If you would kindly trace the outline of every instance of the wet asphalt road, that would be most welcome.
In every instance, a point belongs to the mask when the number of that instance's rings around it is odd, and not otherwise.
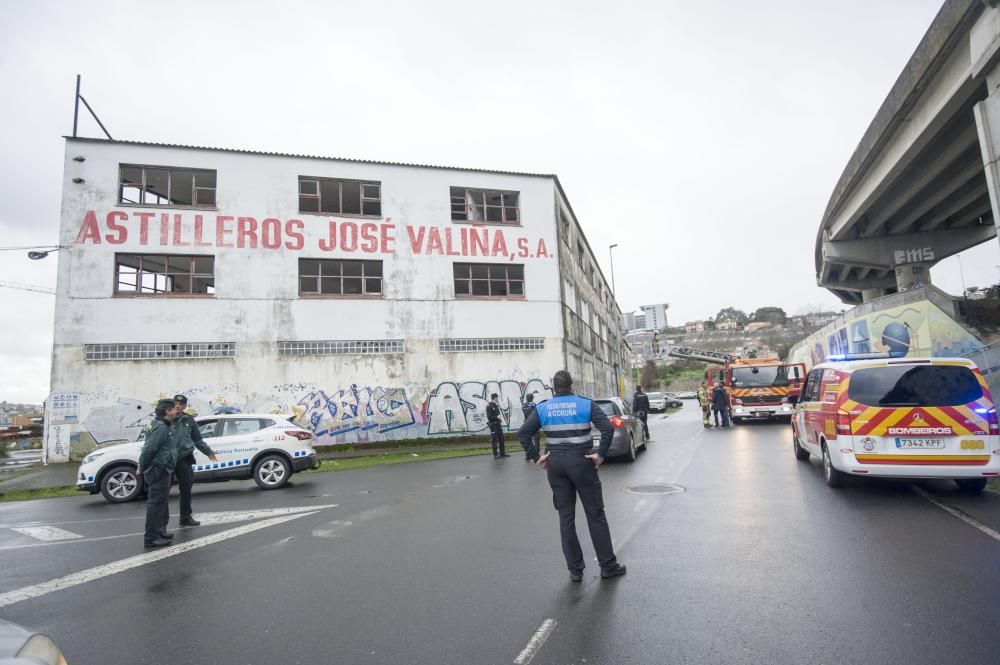
[[[928,501],[908,483],[856,479],[839,491],[825,487],[818,463],[793,460],[787,425],[763,424],[705,431],[690,401],[678,415],[650,418],[654,440],[635,464],[607,464],[600,471],[618,558],[630,568],[626,577],[602,582],[580,511],[578,527],[590,562],[583,585],[570,584],[559,547],[557,521],[544,475],[516,455],[500,462],[478,457],[296,477],[284,491],[260,492],[247,482],[196,487],[195,510],[202,515],[231,511],[258,511],[255,515],[214,515],[219,523],[177,531],[178,546],[205,545],[103,577],[92,571],[47,588],[38,584],[145,553],[141,546],[143,504],[108,505],[99,496],[0,504],[0,616],[51,634],[63,646],[71,665],[143,663],[251,664],[268,663],[488,664],[526,662],[525,649],[540,626],[554,626],[529,661],[537,664],[602,663],[1000,663],[1000,541]],[[1000,531],[1000,495],[967,496],[956,493],[949,482],[920,483],[932,499],[956,508],[985,528]],[[668,495],[631,494],[627,488],[650,483],[677,483],[687,491]],[[5,594],[19,588],[44,594],[18,601]],[[285,514],[263,510],[305,507],[316,509]]]

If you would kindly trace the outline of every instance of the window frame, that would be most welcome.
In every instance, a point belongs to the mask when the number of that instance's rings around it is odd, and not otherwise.
[[[468,224],[490,226],[515,227],[522,226],[521,199],[521,192],[517,190],[508,190],[478,187],[456,186],[449,186],[449,209],[451,222],[457,224]],[[483,220],[469,219],[469,192],[479,192],[482,196]],[[465,211],[465,217],[461,219],[456,219],[456,191],[462,191],[462,205]],[[500,205],[489,205],[486,197],[491,194],[500,195]],[[497,207],[500,211],[500,220],[490,220],[488,210]],[[516,219],[512,221],[507,220],[507,212],[511,208],[515,211]],[[507,205],[507,196],[512,196],[516,198],[514,206]]]
[[[113,273],[113,297],[136,298],[214,298],[216,286],[215,261],[215,254],[162,254],[127,252],[116,252],[114,256]],[[191,289],[196,278],[211,277],[211,293],[204,293],[189,291],[156,290],[156,283],[161,276],[168,280],[174,275],[187,274],[189,280],[187,286]],[[136,257],[140,260],[136,269],[136,291],[126,291],[118,290],[122,279],[119,270],[121,265],[119,261],[120,257]],[[169,268],[171,259],[188,259],[190,271],[186,273],[170,273]],[[142,266],[144,260],[150,258],[162,259],[164,263],[164,272],[143,271]],[[194,262],[199,259],[210,259],[212,263],[212,273],[195,273]],[[154,276],[154,290],[150,292],[139,291],[142,279],[141,275],[145,273]]]
[[[214,169],[119,162],[118,165],[116,205],[123,207],[162,209],[170,208],[204,210],[218,210],[218,170]],[[140,192],[144,195],[146,191],[147,175],[147,170],[163,170],[167,172],[168,181],[167,204],[138,202],[136,203],[124,201],[124,171],[127,167],[141,169]],[[173,172],[193,172],[191,199],[193,204],[178,204],[169,202],[170,189],[172,185]],[[197,173],[212,173],[215,177],[215,187],[198,186],[197,179]],[[199,191],[213,191],[213,204],[201,204],[197,203]]]
[[[298,297],[308,299],[381,299],[385,297],[385,274],[384,259],[358,259],[299,257],[298,261],[297,284]],[[378,277],[380,289],[378,293],[366,293],[367,281],[377,277],[365,275],[365,263],[379,263],[379,273]],[[341,293],[322,293],[323,279],[339,279]],[[345,279],[361,279],[362,293],[343,293]],[[304,261],[317,261],[319,271],[317,275],[303,275],[302,266]],[[302,279],[304,278],[312,278],[317,280],[317,292],[302,292]],[[324,264],[331,264],[334,263],[341,263],[340,275],[324,275],[322,269]],[[361,268],[360,276],[344,275],[343,264],[359,264]]]
[[[460,300],[523,300],[527,299],[526,286],[525,265],[520,263],[487,263],[465,262],[453,262],[452,284],[454,298]],[[504,282],[506,286],[506,295],[495,295],[489,294],[485,295],[473,293],[473,282],[486,282],[488,290],[492,290],[492,283],[500,280],[493,277],[492,269],[504,268]],[[460,278],[456,275],[456,271],[460,266],[469,267],[469,277],[460,280],[468,283],[468,293],[460,294],[456,287]],[[472,277],[473,268],[478,266],[486,267],[488,275],[484,278]],[[519,267],[521,271],[521,278],[512,280],[508,270],[513,267]],[[510,286],[512,282],[520,282],[521,294],[511,294]]]
[[[298,175],[297,183],[298,214],[305,215],[331,216],[365,219],[382,219],[382,182],[378,180],[367,180],[347,178],[308,176]],[[333,182],[338,183],[338,196],[339,212],[327,211],[322,210],[322,193],[321,182]],[[361,212],[356,213],[343,212],[344,190],[344,183],[358,184],[358,199]],[[304,197],[315,200],[317,204],[317,211],[307,211],[302,209],[302,201]],[[303,182],[315,183],[316,189],[316,194],[303,194],[302,187]],[[378,186],[378,196],[374,198],[365,196],[365,186]],[[365,204],[373,202],[378,205],[378,214],[364,213]]]

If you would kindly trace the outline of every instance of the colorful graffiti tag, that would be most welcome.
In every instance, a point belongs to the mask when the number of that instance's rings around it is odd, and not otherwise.
[[[526,394],[533,393],[535,402],[552,397],[551,389],[542,380],[523,377],[521,381],[510,379],[483,381],[445,381],[429,392],[424,402],[414,401],[403,387],[361,386],[356,384],[332,390],[302,384],[274,386],[263,392],[248,392],[237,384],[219,387],[199,386],[178,390],[188,396],[190,412],[201,416],[221,414],[254,413],[289,414],[299,425],[313,432],[316,444],[326,445],[456,434],[479,434],[488,432],[485,411],[490,394],[498,393],[505,430],[516,431],[524,421],[522,409]],[[71,448],[76,458],[102,444],[137,440],[143,428],[153,417],[153,406],[160,394],[142,400],[102,391],[80,395],[86,407],[71,437]]]
[[[523,384],[513,380],[481,382],[469,381],[461,383],[443,382],[429,394],[424,409],[427,425],[426,433],[430,435],[485,432],[488,428],[485,412],[490,395],[497,393],[504,423],[506,430],[517,430],[525,419],[521,409],[526,393],[533,393],[535,402],[550,398],[552,394],[550,389],[541,379],[532,379]]]
[[[310,392],[297,403],[303,412],[296,417],[299,423],[308,426],[317,438],[340,435],[359,430],[373,430],[378,434],[410,426],[416,422],[405,392],[402,388],[360,388],[353,384],[349,389],[341,389],[329,397],[323,390]]]

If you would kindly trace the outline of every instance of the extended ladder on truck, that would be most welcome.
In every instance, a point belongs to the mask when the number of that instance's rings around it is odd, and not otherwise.
[[[733,363],[736,359],[735,356],[721,352],[676,345],[671,345],[667,347],[666,355],[691,360],[696,360],[716,364],[724,365]]]

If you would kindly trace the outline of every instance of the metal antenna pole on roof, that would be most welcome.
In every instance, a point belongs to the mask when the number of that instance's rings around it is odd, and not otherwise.
[[[77,136],[78,116],[79,110],[80,88],[81,76],[78,74],[76,78],[76,92],[74,110],[73,131],[72,135],[75,139]]]
[[[80,84],[81,76],[77,75],[76,97],[75,104],[73,137],[77,137],[77,127],[79,107],[79,103],[81,101],[105,134],[109,140],[114,140],[87,101],[80,93]]]

